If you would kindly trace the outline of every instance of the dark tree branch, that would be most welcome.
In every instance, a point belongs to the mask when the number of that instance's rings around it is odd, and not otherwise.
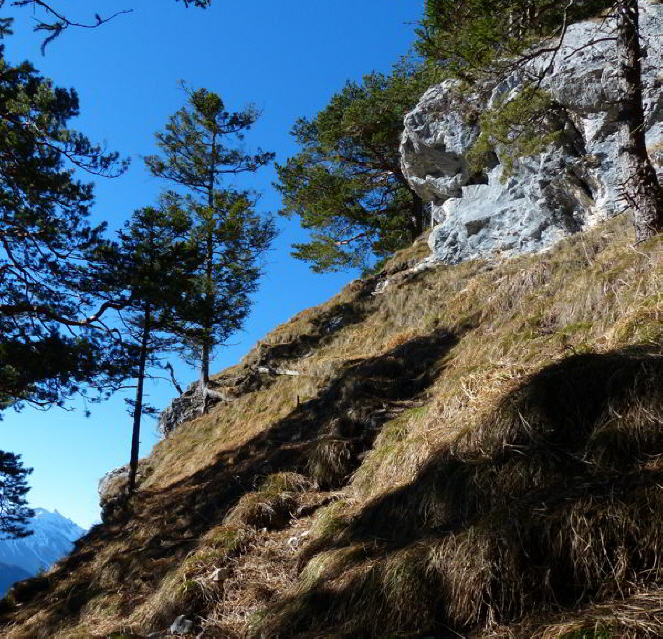
[[[120,310],[126,307],[130,303],[126,300],[122,301],[105,301],[94,314],[82,320],[75,320],[54,312],[48,305],[24,303],[16,304],[0,304],[0,315],[13,316],[18,316],[25,315],[42,317],[56,322],[62,325],[72,327],[88,327],[97,325],[104,326],[101,322],[101,318],[108,309]]]

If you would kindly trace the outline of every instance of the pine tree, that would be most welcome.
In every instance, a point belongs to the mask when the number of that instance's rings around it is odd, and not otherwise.
[[[291,131],[301,150],[284,165],[277,165],[278,179],[276,186],[283,198],[282,216],[299,215],[301,226],[313,231],[310,242],[294,244],[293,256],[311,263],[311,269],[317,272],[335,271],[351,268],[366,268],[412,242],[424,229],[425,215],[423,202],[410,188],[401,168],[399,149],[404,117],[431,83],[431,75],[423,69],[404,64],[390,76],[374,73],[367,75],[361,84],[349,82],[314,119],[300,118]]]
[[[644,131],[644,111],[642,97],[641,64],[642,53],[640,45],[638,0],[578,0],[574,2],[551,2],[544,0],[427,0],[419,34],[418,49],[430,59],[436,60],[449,73],[487,92],[516,69],[523,71],[525,63],[543,55],[554,55],[558,49],[569,24],[607,11],[614,19],[615,28],[612,37],[601,36],[601,40],[614,39],[617,53],[617,84],[620,96],[617,101],[617,122],[623,177],[622,187],[624,198],[634,214],[637,242],[663,231],[663,191],[647,153]],[[539,86],[542,77],[531,76],[529,90]],[[511,109],[507,101],[501,105],[492,121],[501,119],[500,109]],[[541,118],[543,113],[534,113],[532,117]]]
[[[129,492],[134,493],[139,450],[141,419],[143,414],[151,415],[156,411],[144,402],[144,384],[150,368],[164,368],[163,355],[178,344],[179,340],[172,332],[173,326],[182,318],[196,264],[194,248],[190,239],[191,223],[189,217],[180,210],[164,201],[159,207],[147,207],[137,210],[119,233],[119,245],[107,248],[98,279],[99,284],[104,286],[116,297],[127,296],[127,303],[121,314],[125,335],[129,336],[135,347],[136,369],[135,367],[136,393],[134,400],[129,401],[133,422],[129,480]]]
[[[187,211],[194,223],[202,266],[197,278],[198,285],[195,311],[188,318],[188,325],[182,332],[200,365],[200,385],[206,389],[209,382],[209,366],[214,347],[225,342],[230,335],[241,327],[250,309],[250,294],[254,292],[261,272],[260,259],[275,236],[275,228],[271,218],[263,219],[255,211],[255,198],[246,191],[219,188],[224,176],[255,172],[273,160],[275,154],[259,150],[253,154],[246,153],[240,146],[245,134],[258,119],[259,113],[252,105],[239,112],[228,112],[221,98],[213,92],[201,89],[187,92],[188,103],[169,119],[164,132],[155,134],[162,155],[147,156],[144,161],[152,174],[168,181],[179,189],[179,194],[171,193],[171,198],[177,198],[182,209]]]
[[[27,483],[27,476],[32,472],[32,468],[25,468],[20,460],[22,456],[0,450],[0,539],[26,537],[33,533],[25,527],[34,515],[34,511],[27,506],[26,494],[29,490]]]
[[[214,189],[212,206],[190,203],[188,209],[194,220],[195,228],[194,234],[199,248],[199,261],[203,264],[197,276],[197,293],[187,307],[186,327],[182,332],[190,352],[200,364],[201,387],[206,389],[209,382],[209,365],[215,348],[225,343],[232,334],[240,330],[249,314],[251,306],[251,296],[257,289],[262,270],[261,258],[269,247],[276,234],[275,227],[271,218],[263,219],[256,211],[256,197],[247,191],[225,189],[221,190]]]
[[[95,283],[90,277],[90,267],[103,243],[104,225],[93,227],[88,224],[89,210],[93,202],[93,186],[75,179],[70,168],[74,166],[96,175],[117,176],[126,166],[115,153],[107,153],[79,133],[67,128],[67,121],[79,113],[78,97],[75,91],[56,88],[27,62],[12,66],[4,56],[4,48],[0,48],[0,331],[3,337],[0,347],[0,406],[16,405],[26,401],[44,407],[59,404],[86,385],[104,389],[112,388],[127,374],[121,363],[122,348],[103,324],[104,313],[120,303],[116,300],[99,301],[95,294]],[[0,31],[3,36],[10,32],[11,19],[0,21]]]

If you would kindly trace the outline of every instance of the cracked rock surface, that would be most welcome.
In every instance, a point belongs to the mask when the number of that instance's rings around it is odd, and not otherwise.
[[[433,220],[436,224],[429,238],[432,260],[451,264],[470,259],[498,254],[507,255],[544,250],[569,234],[588,228],[623,210],[619,198],[620,172],[616,131],[615,50],[614,41],[590,42],[610,36],[613,26],[611,22],[588,21],[569,26],[561,49],[554,58],[542,56],[498,85],[485,104],[475,95],[460,92],[458,82],[449,80],[430,88],[422,97],[416,108],[406,116],[401,146],[402,168],[411,186],[425,201],[431,203]],[[502,152],[498,150],[493,162],[480,177],[470,175],[465,156],[479,135],[479,113],[500,98],[517,95],[523,86],[523,78],[528,71],[535,73],[549,66],[550,70],[541,84],[566,111],[566,119],[559,141],[539,154],[515,161],[512,174],[505,178]],[[644,51],[643,80],[647,145],[656,170],[663,176],[663,5],[649,1],[640,2],[640,26]]]

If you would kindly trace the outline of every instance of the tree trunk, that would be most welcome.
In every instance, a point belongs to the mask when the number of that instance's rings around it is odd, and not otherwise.
[[[209,228],[207,233],[206,260],[206,278],[205,285],[206,291],[205,296],[206,302],[205,315],[202,319],[202,327],[203,325],[201,364],[200,378],[201,390],[204,390],[208,386],[209,381],[210,348],[212,319],[209,315],[212,302],[213,293],[212,288],[213,264],[213,237],[212,232]]]
[[[623,181],[622,188],[627,205],[633,209],[637,243],[663,231],[663,193],[656,174],[647,153],[644,126],[644,114],[641,79],[641,51],[639,39],[638,0],[619,0],[617,7],[617,26],[618,88],[619,96],[617,121],[620,158],[622,166]]]
[[[412,192],[412,202],[410,219],[411,223],[410,233],[412,242],[423,232],[427,222],[425,218],[426,214],[424,202],[416,193]]]
[[[140,438],[140,430],[142,411],[143,392],[149,336],[151,328],[151,307],[149,303],[145,303],[144,318],[139,364],[136,395],[133,418],[133,426],[128,488],[129,494],[133,494],[135,490]]]
[[[211,342],[211,330],[214,318],[210,316],[214,293],[213,288],[213,271],[214,243],[213,228],[208,225],[214,224],[214,189],[216,181],[215,167],[218,160],[216,140],[217,134],[213,132],[211,143],[211,158],[209,164],[209,181],[207,185],[207,202],[210,219],[207,220],[206,271],[205,293],[207,306],[203,320],[202,352],[200,378],[201,391],[204,396],[209,383],[209,373]],[[206,401],[203,405],[203,412],[206,412]]]

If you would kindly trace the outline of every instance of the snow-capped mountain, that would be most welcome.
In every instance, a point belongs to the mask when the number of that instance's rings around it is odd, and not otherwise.
[[[31,575],[26,571],[19,567],[6,564],[0,562],[0,597],[2,597],[12,585],[18,581],[28,579]]]
[[[34,575],[41,569],[46,569],[59,559],[70,552],[73,547],[73,542],[83,535],[86,531],[69,519],[64,517],[56,510],[52,512],[42,508],[35,508],[35,517],[30,521],[29,528],[34,531],[33,535],[24,538],[0,540],[0,564],[6,564],[23,569],[30,575]],[[1,573],[4,567],[0,566]]]

